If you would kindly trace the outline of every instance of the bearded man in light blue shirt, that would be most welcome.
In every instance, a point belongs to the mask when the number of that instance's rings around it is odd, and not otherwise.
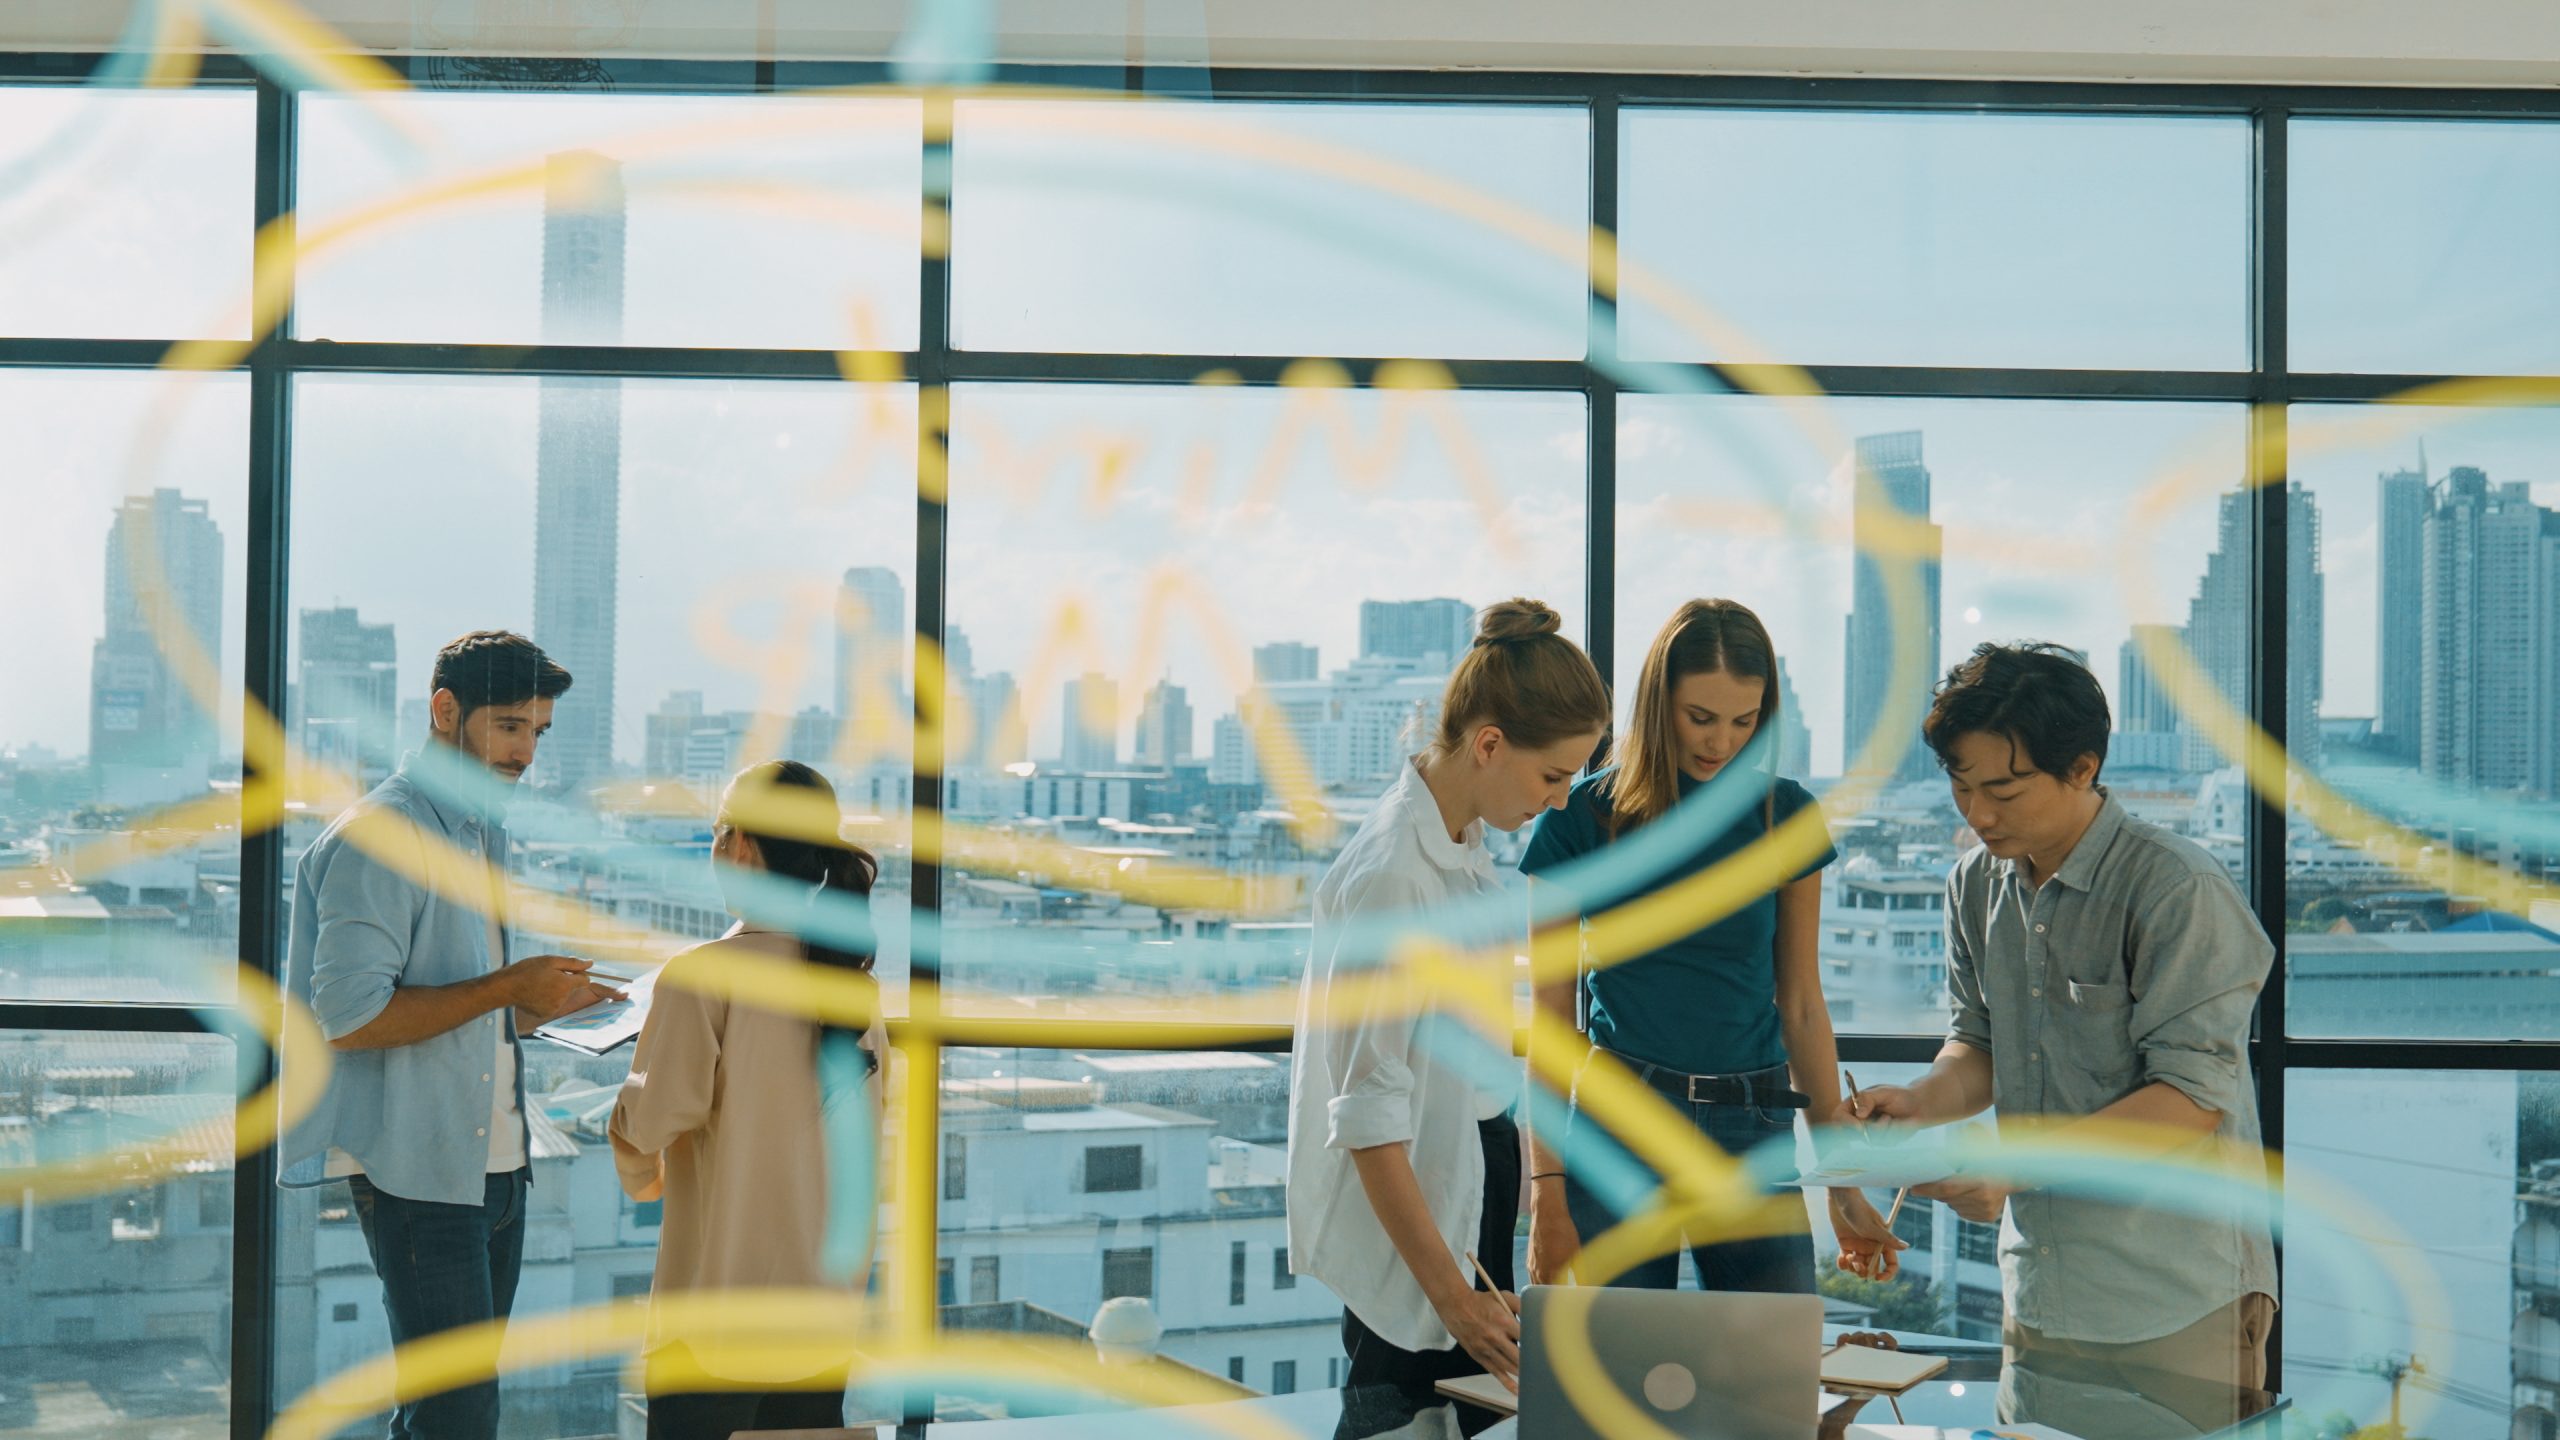
[[[286,965],[288,991],[310,1010],[334,1050],[334,1069],[320,1101],[280,1144],[281,1184],[299,1188],[345,1179],[383,1290],[394,1345],[508,1316],[520,1270],[529,1169],[519,1032],[612,995],[587,979],[588,961],[552,954],[510,960],[503,905],[508,842],[501,820],[507,794],[528,768],[571,676],[525,637],[487,630],[462,636],[440,651],[434,667],[430,741],[314,841],[297,868]],[[494,1380],[411,1401],[392,1413],[392,1440],[495,1440],[499,1390]]]

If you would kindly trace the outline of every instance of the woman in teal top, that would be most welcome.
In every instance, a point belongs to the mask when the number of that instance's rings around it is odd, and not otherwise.
[[[1798,1109],[1817,1126],[1841,1121],[1836,1048],[1818,971],[1820,870],[1838,857],[1827,843],[1794,878],[1722,918],[1648,953],[1590,973],[1582,981],[1590,1046],[1609,1051],[1686,1114],[1711,1141],[1737,1156],[1764,1144],[1791,1143]],[[1658,634],[1644,662],[1630,722],[1612,750],[1609,766],[1577,785],[1564,809],[1543,815],[1521,863],[1532,875],[1562,866],[1664,817],[1678,803],[1729,804],[1738,787],[1748,798],[1732,822],[1654,880],[1593,897],[1594,910],[1669,887],[1740,852],[1815,803],[1804,787],[1765,768],[1775,744],[1750,745],[1779,715],[1775,656],[1764,625],[1748,608],[1729,600],[1696,600],[1682,606]],[[1532,1136],[1531,1282],[1556,1282],[1585,1238],[1622,1219],[1561,1166],[1558,1151]],[[1709,1289],[1812,1293],[1815,1269],[1809,1232],[1690,1244],[1702,1286]],[[1880,1279],[1893,1274],[1899,1242],[1861,1191],[1830,1191],[1831,1218],[1846,1270]],[[1639,1264],[1612,1283],[1650,1288],[1675,1288],[1679,1261],[1675,1252]],[[1577,997],[1572,983],[1541,988],[1539,1004],[1570,1017]]]

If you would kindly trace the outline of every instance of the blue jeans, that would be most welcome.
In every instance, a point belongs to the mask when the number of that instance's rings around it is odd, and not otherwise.
[[[521,1267],[529,1170],[521,1169],[487,1176],[483,1203],[475,1206],[416,1201],[384,1192],[360,1175],[349,1178],[354,1207],[383,1288],[392,1341],[397,1346],[442,1332],[509,1316]],[[393,1410],[388,1430],[389,1440],[496,1440],[500,1392],[494,1379],[411,1401]]]
[[[1702,1290],[1814,1294],[1815,1270],[1812,1239],[1808,1232],[1701,1243],[1687,1235]],[[1795,1110],[1771,1106],[1691,1103],[1665,1096],[1676,1108],[1685,1112],[1703,1135],[1727,1153],[1738,1156],[1794,1133]],[[1584,1245],[1623,1219],[1569,1171],[1564,1178],[1568,1211]],[[1613,1286],[1669,1290],[1679,1287],[1677,1251],[1644,1261],[1610,1282]],[[1577,1102],[1571,1125],[1582,1125]]]

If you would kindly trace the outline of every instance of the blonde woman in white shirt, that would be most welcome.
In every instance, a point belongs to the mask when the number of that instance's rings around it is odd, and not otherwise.
[[[1510,832],[1566,801],[1573,779],[1602,739],[1610,706],[1592,662],[1563,636],[1554,610],[1523,598],[1490,607],[1447,683],[1434,741],[1411,762],[1329,868],[1317,891],[1293,1072],[1286,1199],[1292,1269],[1326,1283],[1345,1303],[1342,1331],[1352,1388],[1389,1384],[1425,1389],[1435,1380],[1488,1371],[1516,1389],[1520,1331],[1510,1277],[1521,1159],[1519,1132],[1507,1113],[1518,1086],[1487,1092],[1423,1028],[1431,1007],[1422,988],[1379,959],[1396,934],[1428,934],[1473,945],[1490,939],[1500,883],[1482,838],[1487,825]],[[1490,1272],[1497,1290],[1478,1290],[1469,1252]],[[1526,942],[1525,910],[1512,919]]]

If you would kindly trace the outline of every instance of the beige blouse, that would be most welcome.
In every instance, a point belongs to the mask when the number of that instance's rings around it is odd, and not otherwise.
[[[637,1199],[663,1181],[663,1210],[652,1294],[709,1289],[828,1286],[819,1264],[829,1207],[816,1054],[818,1026],[808,1018],[731,999],[715,977],[722,962],[742,952],[802,964],[796,937],[739,926],[721,939],[684,951],[667,963],[636,1044],[632,1067],[610,1119],[609,1134],[622,1187]],[[877,1137],[883,1033],[877,1018],[860,1040],[874,1060],[869,1102]],[[701,984],[682,984],[688,969],[701,974]]]

